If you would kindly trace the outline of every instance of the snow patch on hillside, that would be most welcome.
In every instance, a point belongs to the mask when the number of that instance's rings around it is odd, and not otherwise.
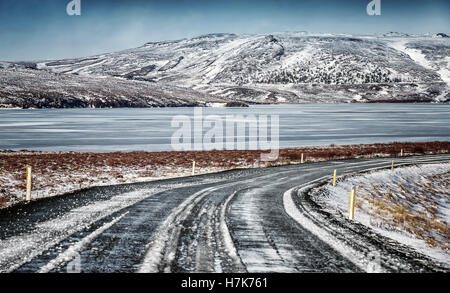
[[[434,38],[430,36],[410,36],[398,33],[367,36],[340,34],[310,34],[301,33],[276,33],[264,35],[213,34],[175,41],[148,43],[140,47],[117,52],[82,58],[37,62],[1,62],[0,69],[0,105],[31,108],[48,107],[142,107],[195,105],[199,100],[207,102],[219,102],[237,101],[259,103],[340,103],[353,101],[368,102],[403,101],[416,102],[450,101],[450,40]],[[42,98],[28,98],[36,93]]]
[[[450,58],[448,55],[445,59],[446,66],[441,68],[438,72],[442,79],[450,86]]]
[[[446,64],[440,67],[439,67],[434,64],[428,60],[427,60],[426,56],[420,49],[410,48],[407,46],[408,40],[402,40],[392,43],[391,45],[394,49],[398,50],[406,54],[414,61],[421,66],[427,69],[435,71],[440,75],[441,79],[449,85],[450,85],[450,57],[448,56],[441,62]]]

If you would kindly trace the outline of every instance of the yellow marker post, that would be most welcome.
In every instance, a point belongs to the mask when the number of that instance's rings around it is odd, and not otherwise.
[[[352,186],[350,194],[349,214],[349,219],[352,220],[354,219],[354,214],[355,198],[356,188],[353,186]]]
[[[303,165],[304,161],[304,155],[305,154],[301,153],[301,162]]]
[[[32,180],[32,167],[30,166],[26,166],[26,175],[27,173],[26,180],[26,200],[29,201],[31,200],[31,196]]]
[[[394,170],[394,161],[392,161],[391,168],[391,170]]]
[[[192,162],[192,175],[195,175],[195,168],[196,164],[194,159]]]
[[[333,176],[333,186],[336,186],[336,177],[337,171],[335,168]]]

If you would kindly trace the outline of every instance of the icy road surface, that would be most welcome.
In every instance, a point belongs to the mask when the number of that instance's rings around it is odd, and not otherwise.
[[[94,188],[62,196],[49,198],[0,210],[0,272],[66,272],[68,267],[79,268],[81,272],[324,272],[399,271],[416,272],[445,270],[437,263],[408,247],[375,233],[364,226],[330,216],[309,199],[307,191],[313,185],[330,179],[334,169],[338,169],[340,174],[359,172],[379,168],[390,168],[391,158],[375,159],[344,160],[258,169],[247,169],[153,182]],[[396,166],[418,163],[449,162],[450,155],[395,158]]]

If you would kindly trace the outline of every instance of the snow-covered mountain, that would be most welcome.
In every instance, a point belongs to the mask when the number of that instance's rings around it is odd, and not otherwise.
[[[367,36],[338,35],[326,34],[314,35],[303,32],[260,35],[211,34],[183,40],[148,43],[138,48],[85,58],[23,63],[0,63],[0,74],[45,75],[47,80],[39,82],[51,83],[52,77],[56,80],[69,78],[92,87],[102,88],[106,80],[116,86],[125,100],[136,96],[136,91],[127,92],[128,87],[140,89],[147,94],[153,90],[163,92],[173,90],[167,97],[184,100],[186,96],[172,96],[184,91],[190,92],[189,101],[242,101],[254,103],[290,103],[345,102],[354,101],[369,102],[392,101],[450,101],[450,38],[443,34],[417,36],[395,33]],[[109,95],[98,94],[99,89],[85,93],[81,88],[71,92],[71,97],[83,100],[88,104],[96,95],[107,102]],[[0,104],[7,98],[11,99],[25,87],[16,84],[7,94],[2,86],[0,92]],[[109,90],[114,97],[120,99],[113,91]]]

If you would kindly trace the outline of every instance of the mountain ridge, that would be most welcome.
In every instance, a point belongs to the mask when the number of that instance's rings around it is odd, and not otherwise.
[[[184,96],[174,96],[172,92],[181,93],[189,92],[189,105],[204,105],[212,101],[237,101],[251,103],[325,103],[348,102],[450,102],[450,40],[441,34],[427,35],[409,35],[394,32],[377,35],[323,34],[310,34],[306,32],[285,32],[259,35],[241,35],[229,33],[219,33],[203,35],[189,39],[146,43],[140,47],[81,58],[32,62],[0,62],[0,76],[13,75],[20,79],[21,74],[29,77],[34,74],[37,83],[49,82],[58,84],[58,79],[77,79],[97,89],[84,91],[80,86],[71,92],[71,98],[78,99],[88,106],[93,100],[102,99],[101,107],[116,106],[121,97],[113,93],[99,95],[99,89],[106,79],[116,80],[123,99],[136,100],[136,95],[159,90],[166,93],[168,99],[184,99]],[[0,103],[5,107],[12,104],[15,97],[23,99],[23,94],[34,81],[28,79],[21,85],[15,83],[15,91],[4,80],[0,92]],[[155,103],[139,103],[135,106],[164,106],[167,102]],[[140,87],[140,91],[130,91],[126,89]],[[40,80],[39,73],[45,74],[45,80]],[[108,103],[112,96],[115,103]],[[27,99],[34,99],[29,93]],[[31,75],[25,71],[35,71]]]

